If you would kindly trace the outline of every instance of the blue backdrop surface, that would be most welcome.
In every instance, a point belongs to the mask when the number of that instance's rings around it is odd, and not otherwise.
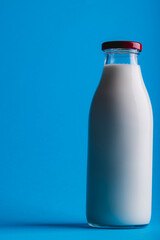
[[[63,238],[63,231],[67,237],[90,239],[107,237],[127,239],[128,231],[131,239],[148,239],[153,235],[160,236],[158,232],[160,212],[160,190],[159,186],[160,180],[160,109],[159,105],[160,101],[159,91],[160,85],[159,43],[160,39],[160,2],[155,0],[138,1],[116,0],[112,1],[104,0],[67,0],[56,1],[46,0],[26,0],[22,1],[0,0],[0,7],[0,224],[20,223],[40,224],[55,224],[53,228],[49,226],[38,231],[38,226],[28,232],[28,228],[23,228],[16,234],[14,229],[0,228],[0,234],[5,240],[12,236],[16,239],[21,238],[31,239],[37,236],[50,239],[57,233],[57,239]],[[143,45],[143,50],[139,59],[145,84],[149,93],[152,104],[154,117],[153,178],[153,193],[152,218],[151,225],[146,229],[127,231],[92,231],[82,224],[86,222],[85,213],[88,121],[88,116],[91,100],[98,84],[102,73],[104,58],[101,48],[101,43],[110,40],[127,40],[140,41]]]

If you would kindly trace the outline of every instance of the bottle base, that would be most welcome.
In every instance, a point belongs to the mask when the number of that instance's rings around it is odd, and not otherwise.
[[[95,228],[108,229],[134,229],[143,228],[147,226],[148,224],[149,223],[145,224],[131,225],[101,225],[90,223],[88,221],[88,225],[91,227]]]

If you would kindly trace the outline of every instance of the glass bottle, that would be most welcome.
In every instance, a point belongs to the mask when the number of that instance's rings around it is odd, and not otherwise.
[[[101,45],[105,55],[104,67],[101,79],[92,101],[89,118],[88,147],[87,187],[87,199],[86,214],[89,225],[96,227],[120,227],[120,228],[144,226],[150,222],[151,214],[152,173],[152,148],[153,122],[152,109],[148,94],[143,81],[140,67],[137,61],[138,56],[142,49],[142,45],[138,42],[120,41],[106,42]]]

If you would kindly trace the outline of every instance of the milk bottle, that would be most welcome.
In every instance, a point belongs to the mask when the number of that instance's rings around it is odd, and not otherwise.
[[[86,211],[88,224],[95,227],[137,227],[145,225],[150,222],[151,214],[152,173],[152,146],[153,124],[152,109],[148,94],[143,81],[140,66],[138,65],[137,58],[142,49],[142,45],[138,42],[120,41],[106,42],[102,44],[102,49],[105,53],[105,62],[101,80],[92,101],[89,118],[88,147],[87,189],[87,205]]]

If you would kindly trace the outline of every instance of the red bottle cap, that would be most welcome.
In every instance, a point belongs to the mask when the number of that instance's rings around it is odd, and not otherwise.
[[[103,51],[107,49],[119,48],[130,49],[136,49],[140,51],[142,51],[142,44],[138,42],[128,41],[110,41],[102,43],[102,49]]]

